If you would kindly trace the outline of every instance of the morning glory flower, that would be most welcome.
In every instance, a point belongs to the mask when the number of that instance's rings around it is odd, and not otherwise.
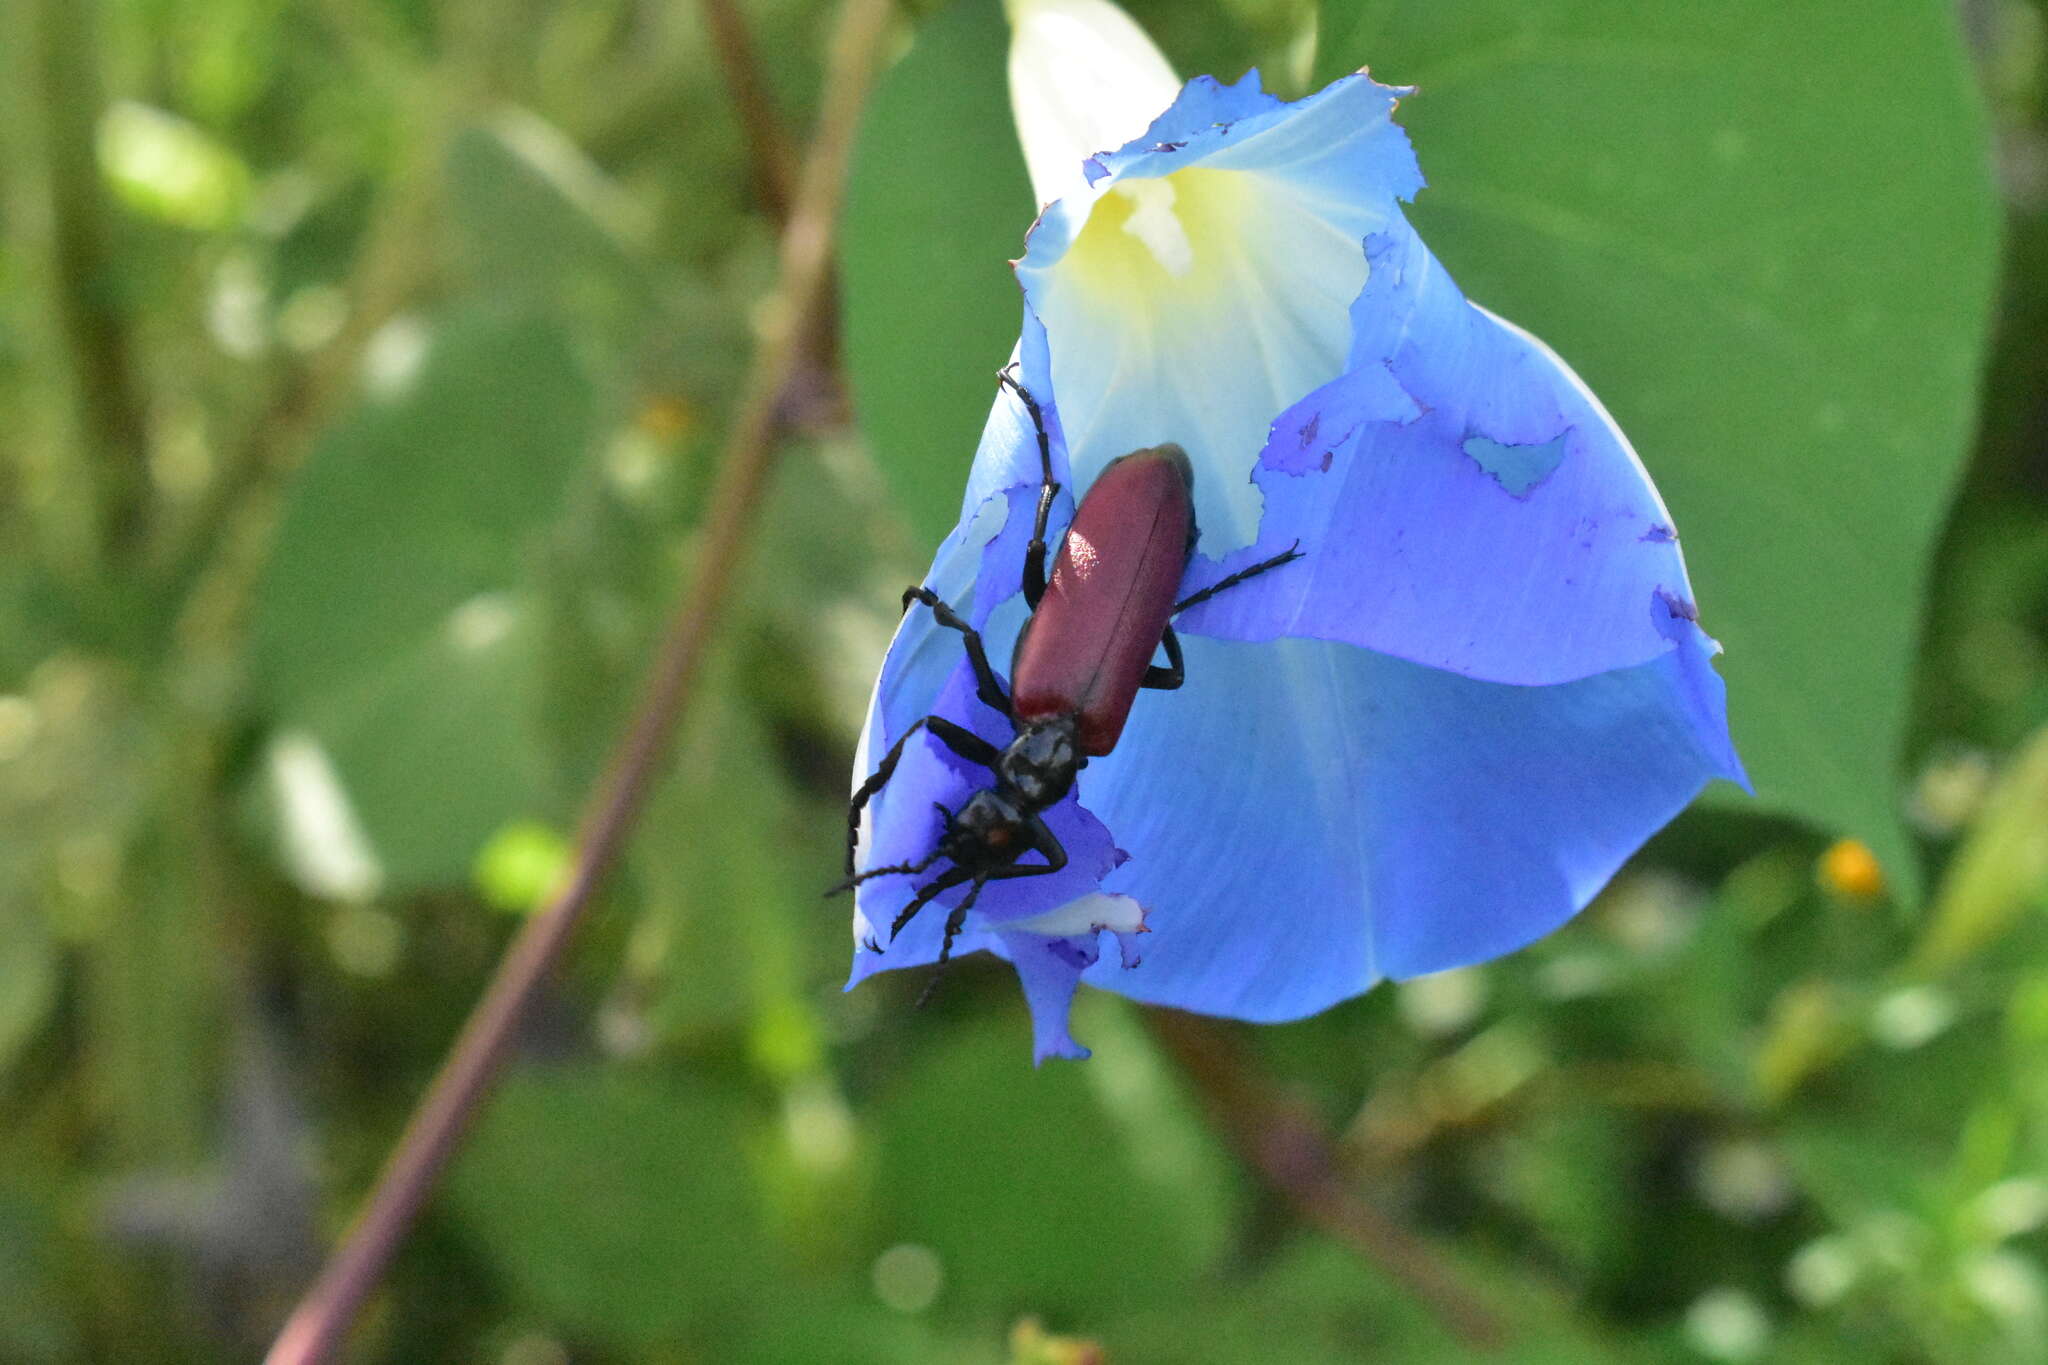
[[[1052,433],[1056,531],[1107,462],[1135,448],[1178,442],[1193,460],[1200,539],[1181,596],[1298,543],[1304,558],[1226,591],[1178,619],[1187,665],[1182,690],[1141,694],[1120,741],[1045,818],[1071,857],[1061,873],[988,884],[953,951],[990,951],[1014,963],[1034,1017],[1036,1056],[1086,1056],[1066,1027],[1078,983],[1189,1010],[1268,1022],[1299,1018],[1393,979],[1469,964],[1516,949],[1561,925],[1712,778],[1744,782],[1672,519],[1626,438],[1583,382],[1539,340],[1466,299],[1402,215],[1424,183],[1406,135],[1390,118],[1401,91],[1356,74],[1291,104],[1263,92],[1258,78],[1180,82],[1134,24],[1104,0],[1014,0],[1011,85],[1027,162],[1043,207],[1016,268],[1026,304],[1016,362]],[[924,581],[983,632],[999,672],[1026,614],[1019,583],[1041,479],[1034,428],[1020,401],[999,394],[971,468],[960,519]],[[913,606],[884,659],[854,779],[925,714],[942,714],[1002,746],[1013,728],[977,698],[959,636]],[[863,868],[928,861],[945,819],[991,777],[920,732],[869,809],[858,859]],[[852,980],[936,959],[950,891],[888,939],[889,924],[940,866],[859,886]]]

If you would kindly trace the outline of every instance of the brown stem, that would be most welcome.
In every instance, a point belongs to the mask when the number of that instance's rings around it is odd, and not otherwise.
[[[792,146],[761,73],[747,25],[733,0],[701,0],[701,7],[723,71],[733,110],[746,144],[757,199],[778,228],[786,226],[791,211],[796,175]],[[814,372],[798,385],[794,406],[804,413],[844,419],[846,406],[838,375],[839,330],[835,289],[828,288],[826,301],[814,316],[805,354]],[[808,418],[799,418],[794,425],[806,426]]]
[[[780,280],[769,334],[759,346],[705,518],[705,537],[686,598],[675,617],[646,690],[584,823],[570,876],[515,940],[401,1138],[361,1214],[283,1329],[266,1359],[269,1365],[314,1365],[329,1360],[427,1198],[500,1067],[519,1022],[569,941],[600,882],[623,845],[647,796],[669,735],[692,693],[705,649],[717,623],[777,446],[778,399],[800,363],[809,320],[826,301],[832,240],[854,128],[892,13],[891,0],[846,0],[840,14],[817,132],[782,238]]]
[[[1339,1161],[1336,1145],[1313,1113],[1273,1091],[1247,1057],[1241,1044],[1225,1027],[1194,1015],[1159,1008],[1143,1012],[1153,1035],[1193,1083],[1213,1121],[1267,1185],[1285,1198],[1301,1217],[1346,1244],[1413,1293],[1468,1350],[1491,1352],[1505,1345],[1505,1333],[1497,1317],[1430,1246],[1377,1210],[1358,1193]]]
[[[700,4],[746,144],[758,199],[776,222],[785,223],[791,211],[797,177],[795,154],[756,60],[746,24],[732,0],[701,0]]]

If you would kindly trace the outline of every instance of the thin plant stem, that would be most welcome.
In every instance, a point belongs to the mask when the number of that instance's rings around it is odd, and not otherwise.
[[[1413,1294],[1466,1350],[1492,1352],[1505,1345],[1505,1332],[1497,1316],[1432,1247],[1365,1201],[1340,1161],[1337,1144],[1312,1112],[1274,1092],[1230,1030],[1212,1021],[1177,1011],[1153,1008],[1143,1014],[1156,1040],[1190,1080],[1213,1121],[1256,1174],[1305,1220],[1347,1245]]]
[[[855,126],[894,11],[890,0],[845,0],[834,36],[818,128],[781,241],[781,272],[767,333],[758,348],[707,511],[704,537],[691,581],[630,726],[622,736],[577,840],[575,857],[566,880],[517,936],[399,1141],[359,1217],[286,1324],[266,1358],[268,1365],[316,1365],[331,1359],[474,1118],[527,1011],[564,950],[645,804],[676,721],[688,704],[751,528],[777,445],[780,397],[801,363],[812,318],[827,302],[833,238]]]
[[[797,173],[791,142],[755,55],[755,49],[747,24],[734,0],[701,0],[700,7],[720,62],[730,101],[747,149],[756,198],[778,229],[785,227],[790,216]],[[796,386],[810,392],[792,395],[795,406],[812,416],[821,414],[842,425],[847,415],[838,370],[839,326],[836,289],[828,287],[824,305],[814,314],[806,358],[813,372]],[[799,416],[793,425],[810,425],[806,418]]]
[[[776,223],[786,222],[791,210],[797,174],[794,150],[754,55],[754,47],[745,22],[733,0],[700,0],[700,5],[747,148],[757,196]]]

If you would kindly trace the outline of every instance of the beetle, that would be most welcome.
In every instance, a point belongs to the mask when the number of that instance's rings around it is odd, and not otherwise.
[[[980,633],[930,589],[914,585],[904,593],[904,608],[924,604],[939,625],[961,633],[981,701],[1010,719],[1015,735],[1003,749],[946,717],[928,714],[909,725],[850,799],[846,878],[827,894],[848,890],[875,877],[918,874],[942,859],[952,865],[918,891],[891,923],[890,940],[926,905],[951,888],[972,885],[947,918],[938,964],[943,965],[981,890],[991,881],[1052,874],[1067,866],[1068,855],[1042,817],[1070,791],[1089,759],[1112,753],[1140,689],[1176,690],[1185,678],[1183,653],[1170,621],[1180,613],[1248,579],[1301,557],[1297,544],[1176,602],[1174,595],[1197,543],[1192,464],[1180,446],[1168,443],[1132,451],[1111,462],[1086,491],[1063,537],[1048,578],[1046,528],[1060,486],[1053,478],[1048,430],[1037,401],[1007,368],[997,378],[1023,402],[1036,430],[1042,475],[1032,538],[1027,546],[1021,586],[1031,613],[1013,649],[1008,692],[992,669]],[[931,853],[917,862],[854,871],[862,814],[872,797],[890,780],[908,742],[921,727],[966,761],[991,770],[994,780],[954,811],[938,806],[946,825]],[[1163,647],[1165,667],[1152,662]],[[1043,862],[1020,861],[1034,851]]]

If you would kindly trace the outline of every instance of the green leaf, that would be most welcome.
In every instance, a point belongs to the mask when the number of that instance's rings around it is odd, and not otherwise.
[[[258,596],[253,645],[257,682],[280,731],[308,732],[326,750],[390,885],[461,884],[482,842],[507,821],[532,813],[543,765],[533,727],[537,670],[532,612],[519,587],[538,538],[560,513],[571,478],[582,465],[597,423],[594,392],[560,326],[551,323],[475,311],[447,321],[403,395],[368,402],[319,443],[294,489]]]
[[[1639,1208],[1630,1189],[1632,1174],[1644,1162],[1640,1139],[1612,1109],[1590,1104],[1539,1112],[1497,1137],[1487,1149],[1490,1192],[1529,1224],[1545,1246],[1583,1282],[1628,1254],[1627,1241]]]
[[[1377,79],[1420,87],[1399,109],[1431,184],[1414,207],[1415,224],[1471,297],[1546,338],[1608,404],[1658,481],[1680,526],[1707,628],[1724,642],[1732,724],[1763,803],[1868,841],[1911,894],[1916,868],[1895,819],[1897,767],[1929,555],[1970,436],[1998,246],[1986,127],[1950,5],[1933,0],[1821,0],[1800,4],[1637,5],[1615,0],[1323,1],[1321,65],[1325,79],[1368,63]]]
[[[524,110],[508,110],[487,125],[465,128],[453,141],[447,163],[450,208],[461,231],[465,262],[479,287],[498,292],[578,301],[587,296],[615,307],[643,302],[649,291],[636,259],[625,246],[633,235],[628,205],[619,189],[555,126]]]
[[[544,795],[543,738],[538,727],[540,662],[530,606],[521,595],[485,594],[455,609],[446,625],[338,679],[292,715],[293,731],[309,732],[328,753],[389,888],[471,882],[477,855],[502,827],[532,813]]]
[[[873,97],[858,142],[841,237],[846,362],[860,421],[873,450],[920,535],[935,545],[956,520],[967,471],[995,394],[995,371],[1006,361],[1021,329],[1021,298],[1007,261],[1019,255],[1036,206],[1010,120],[1005,76],[1008,30],[996,0],[962,0],[920,27],[912,49],[881,82]]]
[[[1836,1226],[1852,1226],[1873,1214],[1897,1210],[1919,1213],[1929,1201],[1932,1178],[1943,1154],[1936,1144],[1924,1141],[1906,1142],[1899,1133],[1887,1131],[1883,1141],[1873,1141],[1869,1115],[1857,1115],[1851,1123],[1825,1116],[1801,1119],[1780,1130],[1779,1147],[1793,1169],[1798,1186]]]
[[[501,1091],[450,1177],[453,1203],[483,1251],[526,1301],[551,1318],[608,1340],[650,1341],[708,1330],[725,1314],[757,1300],[781,1279],[748,1174],[744,1114],[735,1096],[702,1080],[688,1092],[616,1068],[566,1067],[517,1073]]]
[[[1117,1365],[1162,1365],[1190,1361],[1256,1361],[1284,1365],[1326,1365],[1356,1361],[1498,1361],[1505,1365],[1610,1365],[1624,1357],[1598,1335],[1597,1320],[1537,1278],[1520,1279],[1512,1266],[1438,1246],[1431,1256],[1442,1255],[1462,1294],[1500,1327],[1503,1339],[1497,1349],[1482,1351],[1456,1339],[1421,1297],[1382,1266],[1318,1232],[1295,1239],[1258,1268],[1256,1276],[1232,1281],[1227,1292],[1174,1301],[1140,1303],[1130,1317],[1106,1325],[1100,1334]]]
[[[1021,1007],[980,1014],[973,1029],[953,1028],[939,1045],[921,1049],[917,1064],[872,1114],[885,1143],[877,1186],[893,1203],[888,1238],[929,1246],[944,1267],[949,1300],[987,1310],[1026,1302],[1058,1321],[1135,1302],[1173,1301],[1219,1258],[1227,1241],[1234,1191],[1219,1153],[1180,1104],[1136,1028],[1099,1017],[1088,1021],[1097,1056],[1084,1065],[1029,1066]],[[1132,1118],[1151,1113],[1158,1126],[1149,1136]]]

